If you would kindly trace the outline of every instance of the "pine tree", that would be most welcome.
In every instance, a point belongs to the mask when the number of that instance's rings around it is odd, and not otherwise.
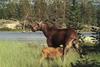
[[[35,20],[40,21],[44,21],[45,20],[47,16],[47,11],[46,13],[47,8],[47,4],[46,4],[45,0],[36,0],[36,1],[34,5],[34,16]]]

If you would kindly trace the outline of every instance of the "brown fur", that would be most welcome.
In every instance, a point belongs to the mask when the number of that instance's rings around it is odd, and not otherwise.
[[[42,51],[42,58],[40,59],[40,63],[41,63],[43,59],[52,59],[60,57],[63,55],[63,49],[59,47],[60,48],[47,47],[45,48],[43,48]]]
[[[51,47],[56,48],[60,46],[62,43],[63,47],[63,56],[73,45],[78,49],[77,45],[78,47],[79,45],[74,44],[76,43],[78,39],[77,32],[76,33],[75,29],[71,28],[63,29],[57,29],[55,25],[49,25],[46,23],[41,23],[43,22],[39,23],[35,23],[31,25],[31,30],[35,32],[36,31],[42,31],[46,37],[47,39],[47,43],[48,47]]]

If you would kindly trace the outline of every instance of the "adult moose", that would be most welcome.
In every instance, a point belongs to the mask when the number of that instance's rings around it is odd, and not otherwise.
[[[32,31],[34,32],[37,31],[42,31],[47,39],[47,43],[48,47],[52,47],[56,48],[60,46],[61,45],[63,45],[63,55],[73,46],[75,46],[76,50],[78,50],[79,53],[79,45],[74,43],[77,42],[78,37],[77,33],[73,28],[61,29],[56,28],[56,26],[52,24],[51,25],[47,23],[39,22],[41,23],[35,23],[30,26]]]

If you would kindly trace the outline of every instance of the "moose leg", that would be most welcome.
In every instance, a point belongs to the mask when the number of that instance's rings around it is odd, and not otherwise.
[[[61,58],[64,62],[65,53],[64,52],[66,45],[64,43],[63,48],[63,54]]]
[[[82,59],[82,50],[80,46],[78,41],[76,40],[74,40],[73,43],[75,49],[79,54]]]
[[[63,49],[63,56],[62,60],[64,61],[65,56],[70,48],[72,47],[72,43],[73,39],[68,39],[70,40],[66,40],[68,41],[64,44]]]
[[[47,43],[48,47],[53,47],[53,45],[51,41],[51,39],[47,39]]]
[[[66,45],[64,49],[64,53],[65,55],[72,46],[73,45],[72,42],[74,39],[69,39],[68,41],[67,39]]]

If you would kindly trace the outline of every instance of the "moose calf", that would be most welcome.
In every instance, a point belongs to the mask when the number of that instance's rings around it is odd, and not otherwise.
[[[41,63],[43,59],[52,59],[57,58],[63,56],[63,49],[60,47],[56,48],[50,47],[46,47],[42,49],[42,58],[40,59],[40,63]]]

